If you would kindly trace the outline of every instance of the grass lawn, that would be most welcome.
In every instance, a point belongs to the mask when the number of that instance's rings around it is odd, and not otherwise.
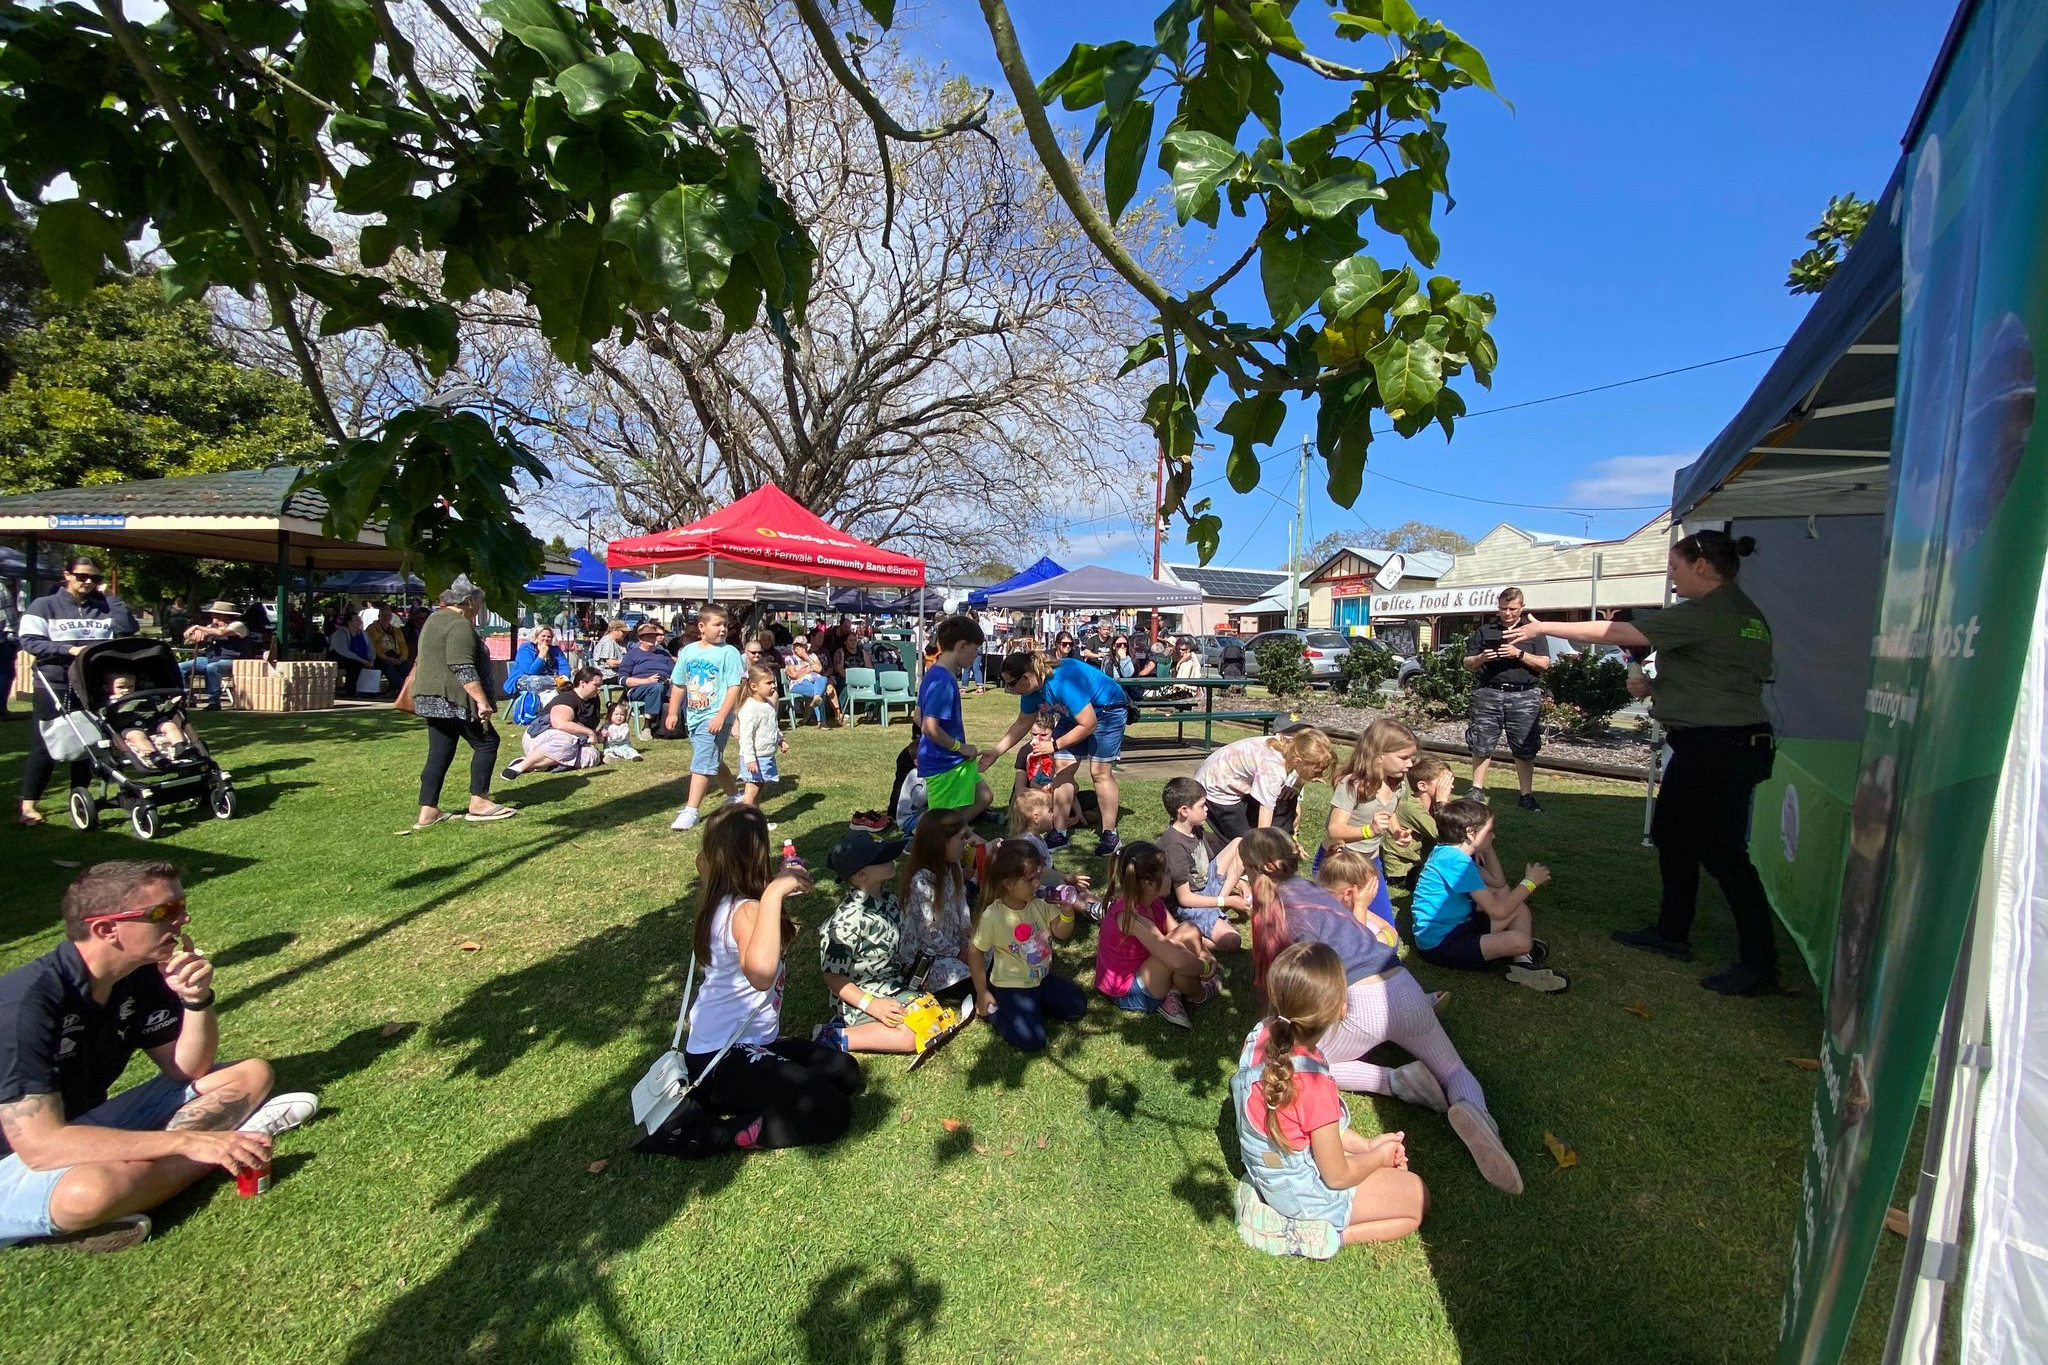
[[[977,1026],[913,1076],[895,1059],[870,1059],[853,1133],[833,1148],[690,1163],[634,1155],[627,1092],[670,1031],[693,911],[695,836],[668,833],[687,746],[652,743],[650,761],[619,770],[524,779],[499,793],[524,808],[518,820],[393,837],[411,819],[424,733],[408,716],[357,711],[304,717],[201,717],[237,781],[244,813],[231,823],[182,813],[147,851],[184,868],[197,940],[217,962],[226,1053],[273,1058],[283,1087],[320,1092],[322,1116],[280,1140],[275,1188],[254,1201],[213,1180],[163,1209],[150,1242],[118,1257],[0,1252],[0,1359],[163,1362],[1398,1361],[1768,1361],[1798,1199],[1813,1077],[1784,1059],[1811,1055],[1820,1026],[1816,995],[1726,1001],[1695,983],[1733,944],[1728,918],[1709,889],[1691,968],[1611,945],[1608,931],[1647,919],[1656,895],[1653,856],[1639,846],[1640,788],[1550,779],[1540,816],[1503,809],[1501,843],[1510,872],[1539,857],[1556,876],[1536,900],[1537,925],[1574,987],[1559,998],[1417,964],[1425,985],[1454,989],[1446,1026],[1482,1083],[1529,1186],[1518,1200],[1487,1187],[1442,1118],[1389,1100],[1352,1099],[1359,1129],[1404,1129],[1433,1204],[1420,1236],[1320,1264],[1260,1257],[1238,1242],[1229,1214],[1236,1146],[1225,1113],[1229,1070],[1252,1017],[1247,960],[1230,960],[1231,995],[1198,1012],[1194,1032],[1120,1015],[1103,1001],[1028,1061]],[[804,781],[768,809],[816,869],[852,808],[882,805],[906,727],[797,733],[788,764]],[[0,969],[55,943],[60,892],[79,864],[145,852],[121,824],[83,835],[64,824],[56,791],[43,830],[0,827]],[[825,1013],[814,938],[831,891],[799,907],[785,1029],[806,1033]],[[1874,1360],[1899,1256],[1890,1239],[1854,1350]],[[1127,838],[1160,829],[1159,778],[1124,783]],[[995,696],[969,700],[970,735],[991,735],[1009,712]],[[17,773],[27,727],[0,726],[0,770]],[[1093,937],[1064,951],[1063,969],[1089,983]],[[1578,1166],[1560,1170],[1544,1151],[1546,1130],[1577,1147]],[[1304,801],[1303,829],[1320,829],[1326,787]]]

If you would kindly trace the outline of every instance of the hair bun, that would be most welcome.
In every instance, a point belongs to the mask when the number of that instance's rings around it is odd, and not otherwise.
[[[1736,554],[1741,557],[1747,557],[1753,554],[1757,547],[1757,542],[1753,536],[1744,535],[1734,540],[1733,545]]]

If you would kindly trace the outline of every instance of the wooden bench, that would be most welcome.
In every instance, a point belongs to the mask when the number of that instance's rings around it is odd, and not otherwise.
[[[1230,722],[1254,726],[1262,733],[1270,733],[1276,720],[1286,717],[1289,713],[1273,710],[1206,711],[1189,705],[1176,706],[1148,703],[1131,707],[1126,726],[1144,723],[1173,723],[1176,727],[1176,741],[1182,743],[1188,742],[1186,726],[1199,720],[1203,725],[1202,748],[1214,750],[1213,723]]]

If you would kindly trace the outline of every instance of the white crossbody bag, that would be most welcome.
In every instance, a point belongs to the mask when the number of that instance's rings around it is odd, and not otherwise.
[[[748,1014],[695,1080],[691,1080],[681,1047],[694,991],[697,966],[695,952],[691,952],[683,995],[670,1048],[657,1059],[630,1092],[634,1120],[650,1134],[654,1134],[688,1095],[703,1083],[767,1004],[766,995]]]

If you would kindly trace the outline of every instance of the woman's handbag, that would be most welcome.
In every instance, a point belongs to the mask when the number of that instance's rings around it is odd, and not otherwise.
[[[393,703],[394,709],[406,713],[416,714],[413,692],[413,681],[415,670],[409,670],[405,676]]]

